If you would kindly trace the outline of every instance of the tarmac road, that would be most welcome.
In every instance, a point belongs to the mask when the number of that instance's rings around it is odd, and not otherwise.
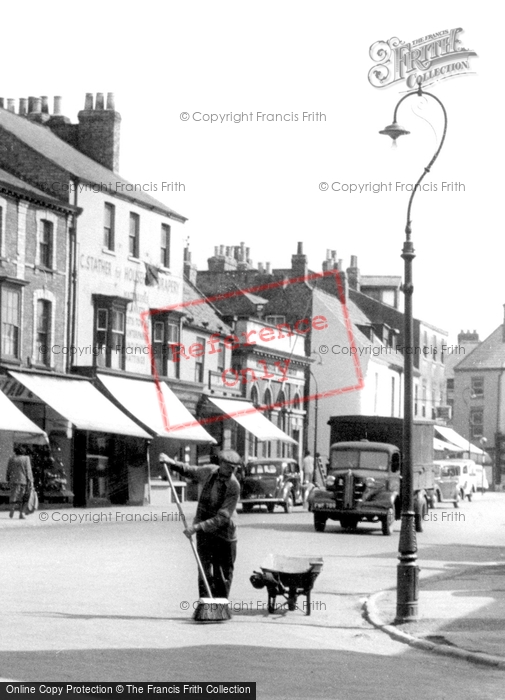
[[[311,515],[297,508],[293,514],[257,512],[240,515],[239,553],[232,593],[233,621],[217,625],[197,625],[189,619],[196,597],[196,566],[172,505],[165,508],[113,508],[98,510],[41,511],[23,522],[9,521],[7,512],[0,513],[0,537],[2,557],[1,596],[0,676],[27,681],[257,681],[259,698],[409,698],[505,698],[505,673],[408,648],[370,627],[362,617],[361,603],[366,594],[395,585],[399,524],[391,538],[382,536],[379,529],[368,524],[354,534],[339,532],[339,525],[329,525],[326,533],[314,533]],[[505,524],[505,494],[487,494],[459,509],[466,519],[442,520],[442,513],[454,511],[451,505],[431,511],[438,516],[418,538],[422,576],[437,574],[469,562],[504,561],[504,544],[495,540]],[[306,617],[301,610],[267,615],[265,590],[253,590],[248,578],[269,552],[297,555],[321,555],[325,565],[314,586],[312,615]],[[80,524],[60,521],[71,514],[86,519]],[[187,504],[188,515],[194,511],[194,504]]]

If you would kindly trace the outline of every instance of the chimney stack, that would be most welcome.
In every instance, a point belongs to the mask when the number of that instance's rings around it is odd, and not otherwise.
[[[303,254],[303,243],[298,241],[297,248],[297,255],[292,255],[291,262],[291,270],[294,277],[299,277],[306,276],[308,271],[308,261],[306,255]]]
[[[93,93],[86,93],[84,110],[78,112],[77,141],[77,148],[83,153],[108,169],[117,172],[119,168],[120,126],[121,118],[120,114],[114,110],[114,99],[112,93],[108,93],[107,98],[108,109],[104,109],[104,93],[97,93],[94,102],[95,106],[93,109]]]
[[[360,291],[360,271],[358,267],[358,260],[357,256],[352,255],[350,261],[350,266],[347,270],[347,275],[349,287],[357,291]]]

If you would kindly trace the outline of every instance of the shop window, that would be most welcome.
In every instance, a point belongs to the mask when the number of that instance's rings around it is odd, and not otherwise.
[[[50,348],[51,340],[50,336],[51,324],[51,302],[40,298],[37,302],[36,321],[36,355],[37,361],[47,366],[50,366]]]
[[[0,285],[0,294],[1,298],[0,313],[0,318],[1,354],[3,359],[19,359],[20,355],[20,321],[21,299],[21,291],[12,287],[5,285]]]
[[[170,268],[170,251],[171,233],[171,229],[170,225],[162,224],[161,227],[161,250],[160,248],[161,257],[160,261],[162,266],[166,268]]]
[[[138,214],[132,212],[130,213],[129,228],[129,255],[138,259],[139,255],[139,246],[140,224],[140,218]]]
[[[44,219],[40,221],[39,246],[39,265],[46,268],[51,269],[53,268],[53,237],[54,233],[53,228],[53,222]]]
[[[117,297],[109,297],[93,294],[95,307],[94,354],[96,366],[115,369],[125,369],[126,308],[129,300]]]
[[[113,252],[115,248],[115,206],[109,203],[104,203],[104,237],[103,244],[106,249]]]
[[[152,316],[152,341],[153,357],[158,375],[173,378],[180,378],[180,362],[182,361],[179,356],[180,332],[180,316],[173,314],[163,313],[159,313]]]

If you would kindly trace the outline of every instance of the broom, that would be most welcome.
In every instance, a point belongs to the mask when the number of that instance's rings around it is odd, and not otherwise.
[[[218,622],[231,619],[231,614],[229,608],[229,601],[225,598],[213,598],[203,567],[192,537],[189,539],[197,564],[199,571],[207,592],[208,598],[200,598],[198,605],[193,614],[193,620],[200,622]],[[167,464],[163,463],[166,475],[169,482],[174,499],[176,503],[185,529],[187,529],[187,521],[172,480]]]

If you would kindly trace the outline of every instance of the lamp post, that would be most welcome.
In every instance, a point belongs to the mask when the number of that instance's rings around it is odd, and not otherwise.
[[[413,293],[412,272],[412,265],[415,254],[411,236],[411,210],[414,196],[426,174],[430,171],[439,154],[445,139],[447,128],[447,114],[442,102],[435,96],[421,89],[422,78],[418,78],[418,88],[402,97],[397,104],[394,111],[393,123],[379,133],[392,137],[395,144],[397,137],[411,133],[397,123],[397,114],[399,106],[407,99],[415,95],[431,97],[442,107],[444,119],[444,128],[440,145],[418,180],[409,199],[405,232],[406,236],[403,246],[402,255],[404,262],[404,282],[402,289],[405,296],[404,326],[405,346],[404,362],[405,366],[403,448],[401,513],[401,527],[399,545],[399,561],[397,573],[397,595],[396,622],[401,623],[418,619],[418,595],[419,569],[417,565],[417,545],[415,527],[415,511],[413,481],[413,454],[412,450],[413,436],[413,324],[412,297]]]

